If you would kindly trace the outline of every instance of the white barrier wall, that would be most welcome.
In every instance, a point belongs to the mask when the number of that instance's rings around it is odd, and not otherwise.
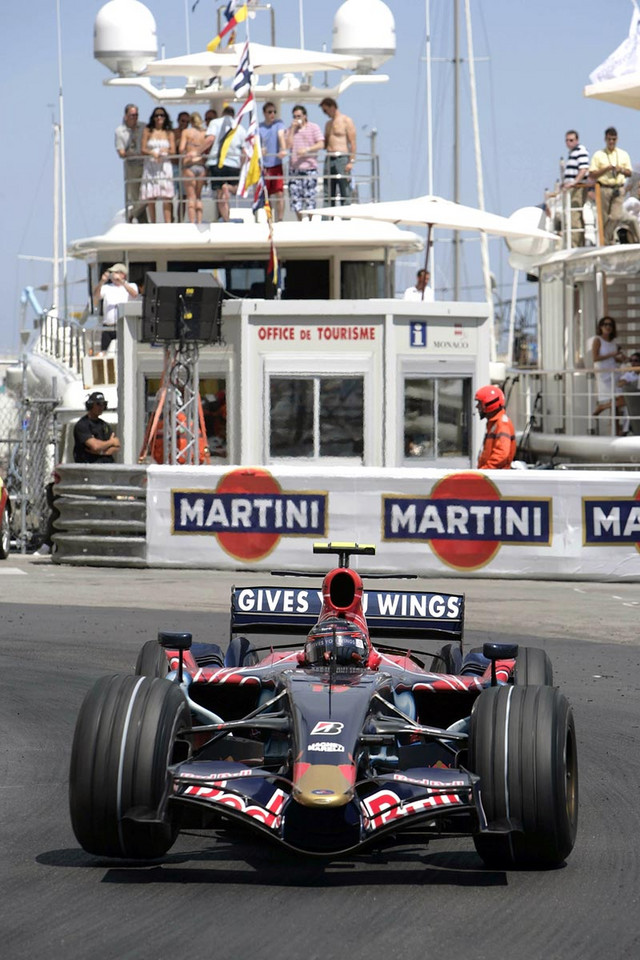
[[[333,467],[325,469],[279,468],[149,466],[148,471],[147,526],[147,560],[149,564],[255,570],[325,570],[328,558],[312,555],[312,541],[327,539],[377,544],[377,555],[359,561],[368,571],[414,573],[423,576],[464,576],[555,579],[640,580],[640,475],[626,472],[389,470]]]

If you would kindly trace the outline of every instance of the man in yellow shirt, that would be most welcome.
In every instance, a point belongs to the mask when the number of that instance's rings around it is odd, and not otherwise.
[[[601,190],[601,201],[605,243],[609,244],[613,242],[616,228],[621,226],[627,233],[626,242],[638,243],[638,233],[635,224],[624,216],[623,207],[624,185],[628,177],[632,174],[631,161],[628,153],[617,146],[618,135],[615,128],[609,127],[605,132],[605,149],[596,151],[592,158],[589,170],[590,178],[599,182]]]

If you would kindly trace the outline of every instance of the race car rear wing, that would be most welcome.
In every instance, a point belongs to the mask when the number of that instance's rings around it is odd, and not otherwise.
[[[464,625],[464,596],[406,591],[382,591],[370,590],[363,593],[363,607],[371,637],[387,638],[391,637],[462,640]],[[231,632],[255,633],[306,634],[317,621],[321,610],[322,591],[305,588],[257,587],[233,588],[231,598]]]

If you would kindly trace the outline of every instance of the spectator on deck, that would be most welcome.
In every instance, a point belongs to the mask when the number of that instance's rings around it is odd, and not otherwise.
[[[176,123],[176,128],[174,132],[175,148],[175,154],[172,158],[172,166],[175,186],[178,199],[176,214],[178,222],[183,222],[185,213],[185,188],[180,145],[183,132],[188,129],[190,121],[190,114],[186,111],[181,111],[178,115]]]
[[[430,283],[430,274],[428,270],[422,269],[417,272],[415,285],[407,288],[404,293],[403,300],[415,301],[434,302],[434,293]]]
[[[190,126],[182,132],[179,150],[182,157],[182,165],[184,192],[186,197],[188,218],[190,223],[201,223],[203,210],[201,195],[205,180],[206,172],[204,152],[206,139],[201,117],[198,112],[193,112],[190,116]]]
[[[230,195],[237,192],[242,160],[242,150],[246,137],[246,130],[241,124],[234,128],[235,110],[231,107],[225,107],[222,117],[212,120],[206,130],[205,149],[209,156],[208,165],[212,188],[216,191],[218,213],[224,222],[230,220]],[[224,155],[223,146],[227,150]]]
[[[631,161],[628,153],[617,146],[618,136],[615,127],[609,127],[605,132],[605,149],[594,152],[590,167],[590,177],[600,183],[601,203],[605,243],[610,244],[614,242],[637,243],[639,238],[635,222],[625,217],[623,206],[624,186],[627,178],[632,175]]]
[[[170,157],[176,153],[175,141],[169,117],[165,109],[157,106],[153,111],[148,124],[144,131],[142,141],[142,153],[145,157],[141,190],[141,198],[147,201],[147,210],[150,222],[156,222],[156,200],[162,200],[164,222],[172,222],[172,202],[174,195],[173,171]]]
[[[297,218],[301,221],[303,211],[314,209],[316,205],[316,198],[318,163],[317,155],[324,145],[324,137],[318,125],[308,120],[306,108],[300,104],[293,107],[293,122],[286,133],[286,146],[290,153],[290,164],[289,197],[291,209],[295,211]]]
[[[106,350],[111,342],[116,338],[116,327],[118,316],[118,304],[127,302],[137,297],[139,292],[136,284],[128,281],[128,273],[126,265],[122,263],[116,263],[103,273],[93,291],[94,303],[101,299],[103,303],[103,327],[108,329],[103,329],[101,340],[101,349]]]
[[[277,118],[277,109],[274,103],[270,101],[263,105],[264,120],[260,123],[259,128],[263,157],[262,156],[266,188],[270,201],[275,198],[275,207],[274,212],[276,221],[282,221],[284,214],[284,175],[282,161],[287,153],[285,138],[285,126],[281,119]]]
[[[597,333],[590,342],[593,364],[596,371],[598,402],[593,412],[594,417],[607,410],[611,409],[613,398],[617,414],[621,412],[624,405],[624,399],[617,388],[616,381],[616,371],[618,364],[627,360],[626,355],[617,342],[616,337],[617,331],[615,321],[611,316],[604,316],[598,322]],[[621,434],[621,428],[617,420],[617,432]]]
[[[334,205],[339,192],[343,204],[352,198],[351,175],[356,156],[356,130],[353,120],[340,112],[337,102],[332,97],[325,97],[320,104],[323,113],[329,118],[326,124],[324,133],[326,152],[324,167],[324,205]]]
[[[126,205],[126,216],[127,222],[131,222],[135,219],[139,222],[147,222],[147,218],[145,204],[140,202],[140,191],[143,166],[143,160],[141,152],[141,145],[144,128],[138,121],[139,114],[138,107],[134,104],[126,104],[124,111],[123,123],[115,129],[115,145],[118,155],[123,159]]]
[[[584,187],[579,185],[588,178],[589,170],[589,155],[586,149],[579,141],[579,136],[576,130],[568,130],[565,136],[565,142],[569,152],[564,169],[564,175],[562,187],[562,191],[570,191],[570,200],[571,216],[570,220],[571,236],[571,246],[585,246],[585,241],[584,231],[585,227],[582,214],[585,197]]]

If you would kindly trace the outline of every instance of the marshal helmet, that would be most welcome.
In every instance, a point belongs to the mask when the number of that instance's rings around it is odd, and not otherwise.
[[[487,385],[478,389],[475,395],[476,406],[481,418],[485,418],[490,417],[505,406],[505,397],[503,392],[499,387],[492,385]]]

